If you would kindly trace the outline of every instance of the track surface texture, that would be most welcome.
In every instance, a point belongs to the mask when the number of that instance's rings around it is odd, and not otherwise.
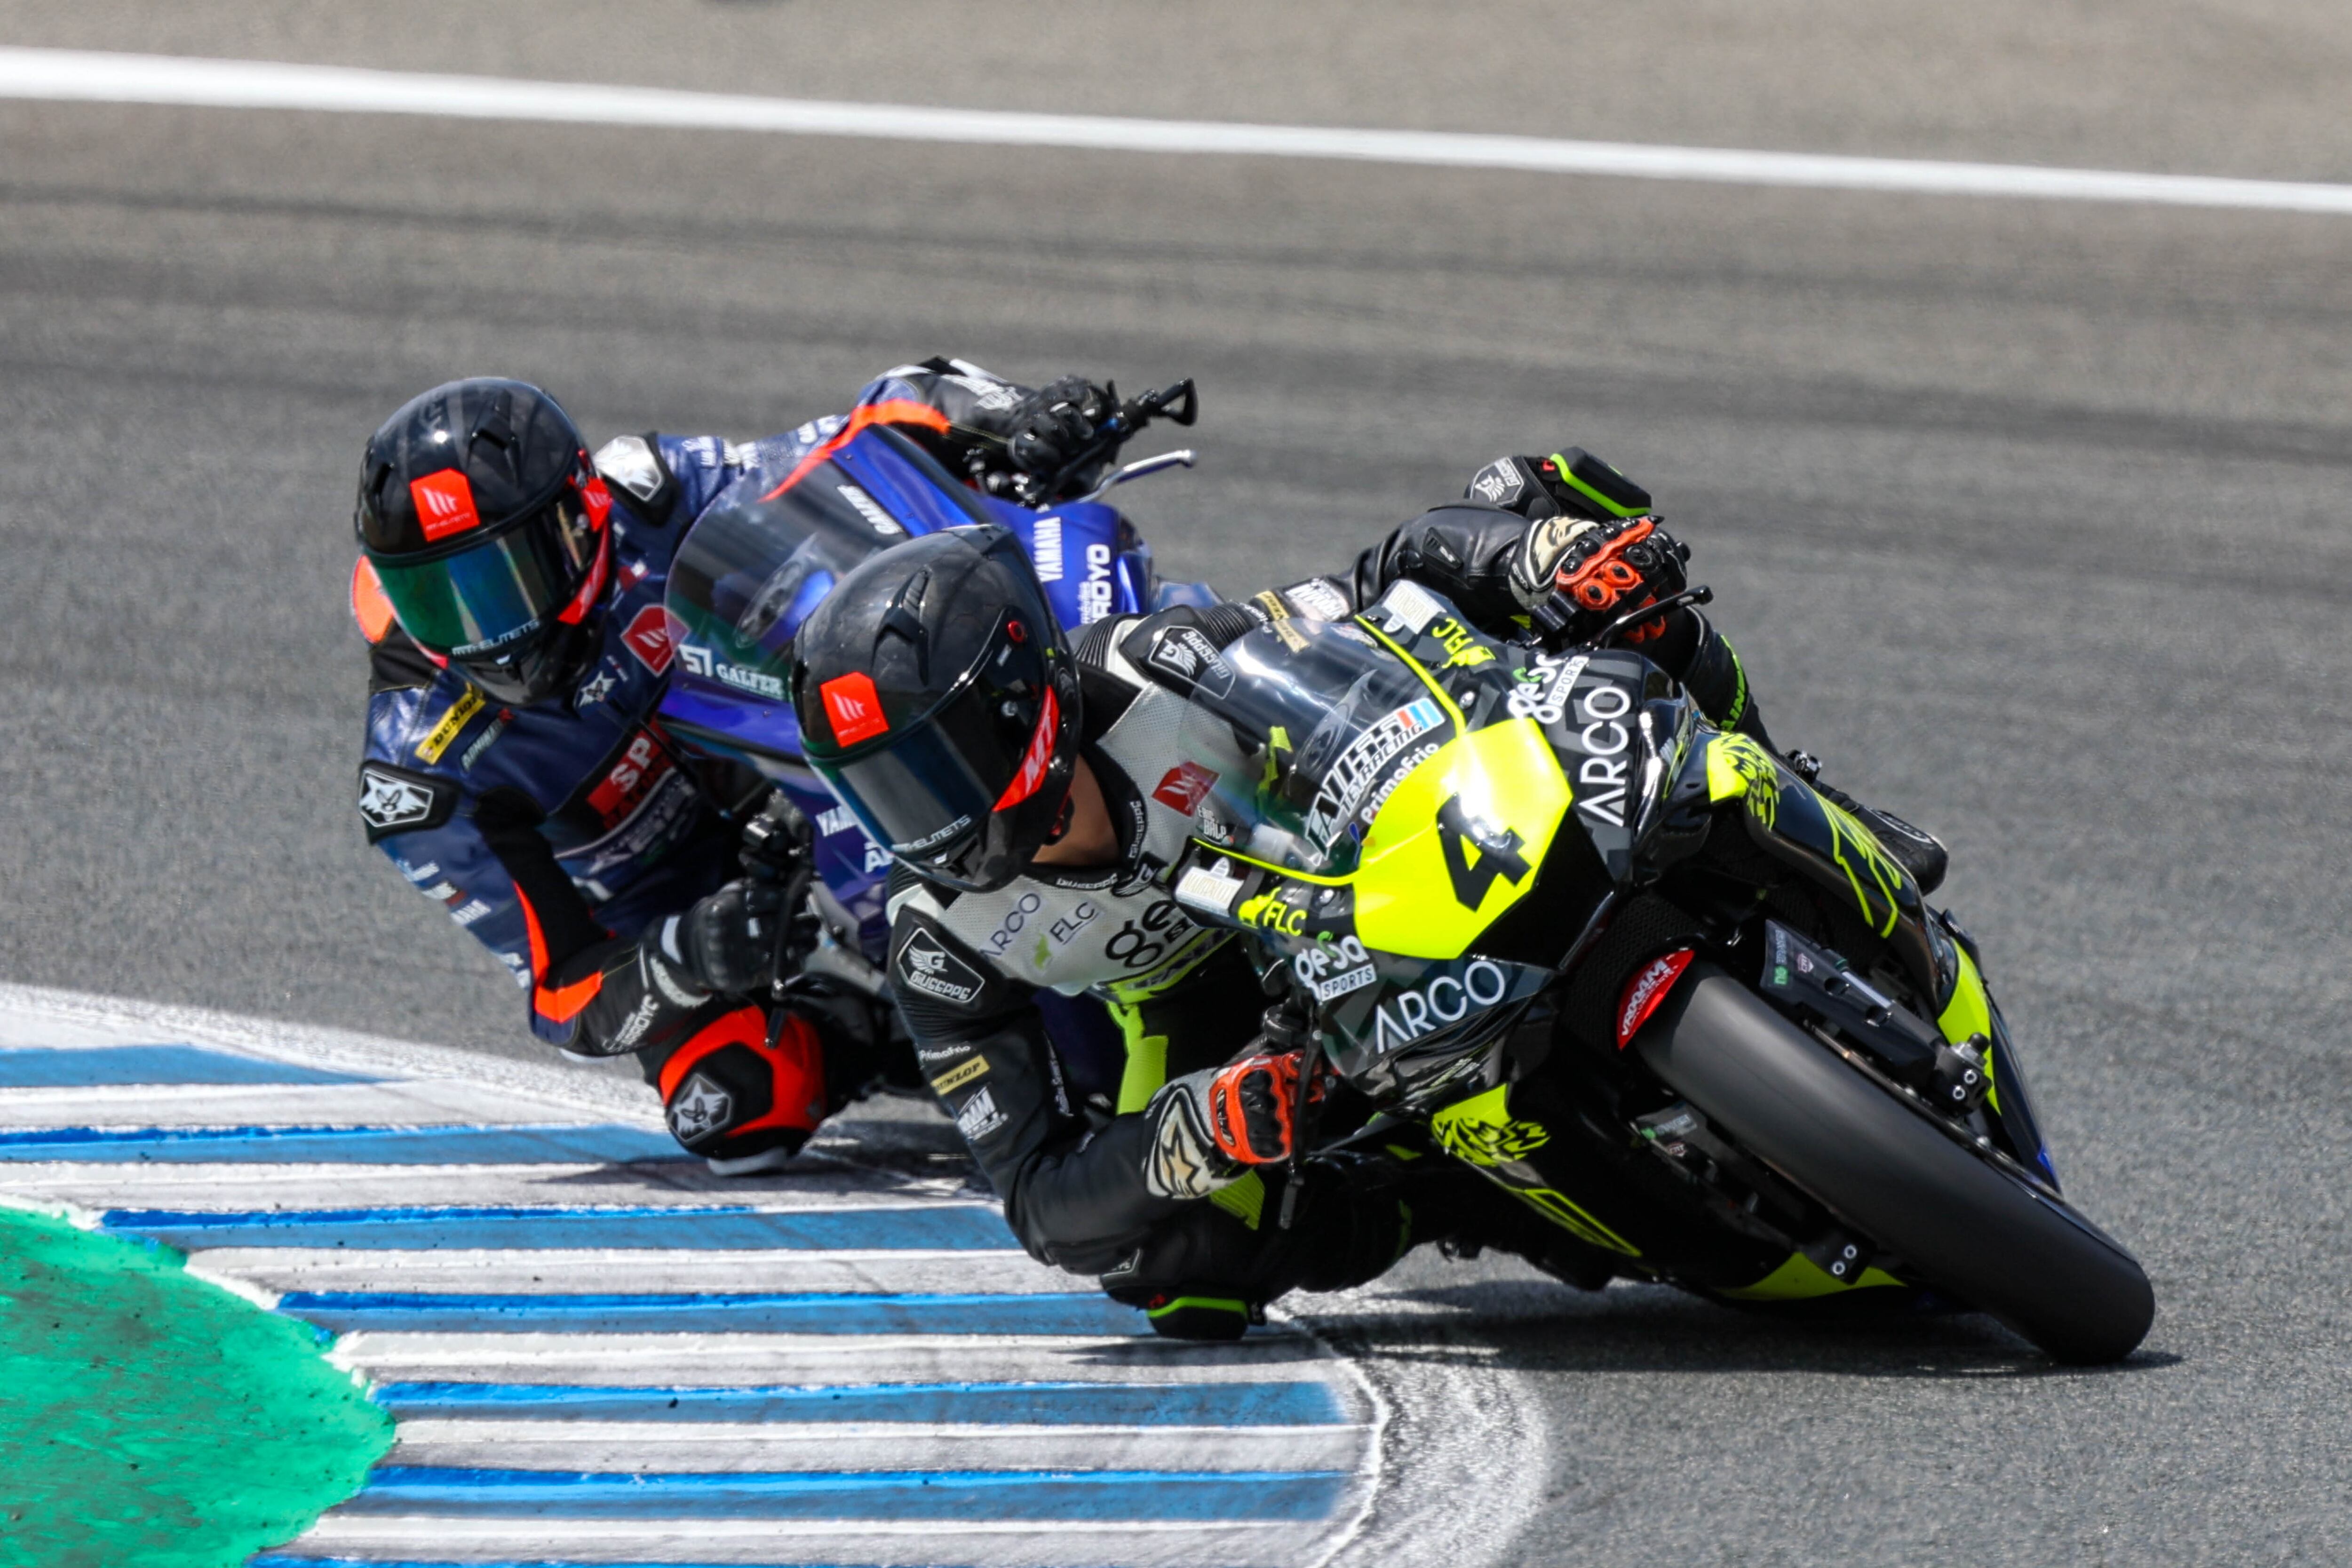
[[[1484,1379],[1524,1426],[1511,1452],[1466,1452],[1399,1407],[1386,1509],[1438,1510],[1466,1467],[1526,1488],[1527,1521],[1481,1547],[1500,1563],[2333,1563],[2352,1556],[2345,1166],[2352,1113],[2352,893],[2339,826],[2352,802],[2352,224],[2342,219],[1756,190],[1372,167],[22,102],[0,106],[0,976],[523,1055],[521,1003],[496,965],[362,847],[350,801],[364,679],[342,599],[359,443],[400,399],[453,374],[510,373],[551,387],[589,430],[773,431],[838,406],[874,369],[941,351],[1033,378],[1079,366],[1135,384],[1192,373],[1204,386],[1200,471],[1127,492],[1166,570],[1237,589],[1342,560],[1500,452],[1584,444],[1650,485],[1713,586],[1780,742],[1823,754],[1831,780],[1944,834],[1956,854],[1948,900],[1976,933],[2024,1047],[2068,1190],[2147,1261],[2161,1308],[2146,1349],[2119,1369],[2063,1372],[1974,1319],[1872,1332],[1786,1327],[1643,1289],[1581,1296],[1500,1265],[1415,1260],[1358,1297],[1302,1302],[1390,1384]],[[2141,6],[1744,5],[1192,7],[782,3],[175,7],[0,4],[0,40],[905,101],[1452,129],[2312,179],[2352,180],[2352,11],[2307,0]]]

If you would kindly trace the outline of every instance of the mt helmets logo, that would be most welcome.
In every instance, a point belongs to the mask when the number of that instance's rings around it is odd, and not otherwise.
[[[360,812],[365,821],[380,832],[424,821],[432,815],[434,801],[431,792],[422,785],[372,768],[362,769]]]
[[[861,671],[853,671],[824,682],[820,688],[824,706],[836,744],[845,748],[888,731],[889,726],[870,676]]]
[[[1187,816],[1192,816],[1217,781],[1219,774],[1189,761],[1168,771],[1152,792],[1152,799]]]
[[[674,644],[667,613],[661,605],[654,605],[641,609],[622,634],[622,639],[633,655],[653,673],[659,674],[667,670],[673,658]]]
[[[463,472],[454,468],[442,469],[410,481],[409,488],[421,529],[428,543],[480,526],[480,519],[468,480]]]

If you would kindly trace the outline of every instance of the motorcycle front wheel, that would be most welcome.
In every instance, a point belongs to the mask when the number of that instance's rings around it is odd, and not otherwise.
[[[2131,1255],[2068,1205],[1984,1157],[1864,1076],[1720,969],[1695,963],[1633,1044],[1645,1065],[1731,1138],[1906,1266],[1905,1277],[1991,1314],[2061,1362],[2089,1364],[2118,1361],[2139,1344],[2152,1322],[2155,1298],[2147,1276]]]

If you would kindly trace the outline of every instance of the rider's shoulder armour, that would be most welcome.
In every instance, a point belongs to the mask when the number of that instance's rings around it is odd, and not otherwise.
[[[595,451],[591,460],[600,475],[630,497],[638,514],[657,524],[667,521],[678,495],[679,486],[662,454],[657,436],[650,432],[643,436],[632,435],[615,437]]]

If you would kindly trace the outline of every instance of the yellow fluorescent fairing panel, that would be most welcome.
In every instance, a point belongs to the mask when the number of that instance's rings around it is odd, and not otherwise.
[[[1399,783],[1381,808],[1365,837],[1359,868],[1346,880],[1355,890],[1355,930],[1367,947],[1412,958],[1455,958],[1529,889],[1572,801],[1570,784],[1541,727],[1531,720],[1512,720],[1455,739]],[[1459,798],[1460,816],[1480,826],[1491,840],[1516,835],[1515,853],[1528,869],[1515,878],[1498,873],[1486,879],[1475,907],[1464,904],[1448,858],[1450,850],[1475,868],[1485,852],[1440,824],[1439,816],[1448,803]]]

